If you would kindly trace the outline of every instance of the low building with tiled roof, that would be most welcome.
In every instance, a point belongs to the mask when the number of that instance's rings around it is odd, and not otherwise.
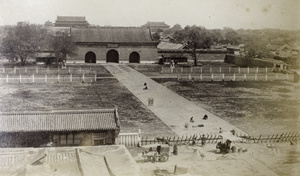
[[[266,46],[270,53],[271,53],[276,56],[283,57],[290,57],[292,54],[293,50],[288,44],[276,43],[271,43]]]
[[[72,28],[71,34],[74,38],[77,48],[77,56],[67,59],[67,63],[104,63],[108,62],[123,63],[132,63],[153,62],[157,61],[158,54],[157,53],[157,49],[158,41],[154,41],[150,32],[148,28],[136,27],[101,27],[97,28]]]
[[[57,19],[54,24],[55,27],[88,27],[89,25],[89,24],[84,16],[57,16]]]
[[[117,109],[93,109],[89,110],[66,110],[44,111],[19,112],[9,113],[0,113],[0,143],[2,147],[38,147],[45,144],[52,143],[56,146],[82,146],[91,145],[114,144],[115,137],[119,134],[120,126]]]

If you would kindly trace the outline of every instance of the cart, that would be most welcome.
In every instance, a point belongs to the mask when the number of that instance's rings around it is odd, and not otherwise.
[[[151,145],[152,146],[144,146],[144,148],[149,148],[149,150],[142,152],[141,156],[143,157],[145,162],[151,161],[152,162],[166,162],[169,158],[169,156],[170,146],[162,144],[163,145],[157,145],[156,144],[156,150],[153,150],[153,149],[155,146]]]

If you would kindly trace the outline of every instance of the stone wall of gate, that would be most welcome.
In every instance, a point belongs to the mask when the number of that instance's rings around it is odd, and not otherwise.
[[[119,54],[119,63],[128,63],[129,61],[129,57],[132,52],[137,52],[140,56],[140,61],[141,63],[148,62],[153,62],[153,63],[158,61],[158,55],[156,46],[120,46],[113,48],[114,47],[98,46],[87,46],[83,45],[77,47],[77,54],[76,56],[68,57],[67,59],[67,63],[85,63],[85,56],[87,52],[94,52],[96,56],[96,63],[106,63],[106,55],[109,50],[116,50]]]

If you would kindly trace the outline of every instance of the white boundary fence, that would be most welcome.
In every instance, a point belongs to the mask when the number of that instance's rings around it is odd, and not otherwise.
[[[177,77],[178,81],[193,81],[197,82],[206,81],[294,81],[294,74],[290,74],[286,73],[287,74],[280,73],[276,73],[256,74],[235,74],[237,73],[230,74],[226,74],[222,73],[222,74],[211,73],[209,74],[205,73],[203,74],[178,74]]]
[[[101,67],[70,67],[62,68],[36,67],[21,67],[7,68],[3,67],[1,68],[0,69],[0,74],[22,74],[31,75],[33,74],[37,75],[39,74],[43,75],[48,74],[46,75],[53,74],[55,75],[60,74],[106,74],[108,73],[106,69]]]
[[[63,75],[57,74],[59,75],[46,75],[48,74],[42,75],[34,75],[36,74],[28,75],[21,75],[23,74],[17,75],[12,75],[6,74],[8,75],[0,75],[0,83],[45,83],[50,82],[48,83],[67,82],[93,82],[97,81],[97,78],[99,78],[95,73],[95,75],[91,74],[73,75],[74,74]],[[102,77],[100,78],[105,78],[106,77]]]
[[[275,69],[266,67],[265,68],[253,67],[254,68],[246,67],[210,67],[204,66],[202,67],[175,67],[177,68],[169,67],[162,67],[161,73],[176,73],[174,74],[183,73],[225,73],[223,74],[230,73],[246,74],[253,73],[251,74],[260,73],[268,73],[273,71]]]

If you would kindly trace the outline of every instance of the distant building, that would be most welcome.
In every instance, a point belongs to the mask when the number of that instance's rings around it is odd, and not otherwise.
[[[48,21],[45,22],[44,27],[53,27],[54,26],[53,23],[48,20]]]
[[[294,51],[288,44],[276,43],[271,43],[266,46],[270,53],[274,55],[274,56],[285,57],[291,57]]]
[[[54,24],[55,27],[88,27],[89,25],[89,23],[87,22],[85,17],[83,16],[57,16],[57,19],[55,23]]]
[[[143,27],[145,27],[149,28],[151,32],[159,32],[159,30],[164,30],[170,28],[168,27],[171,27],[163,22],[149,22],[149,21],[145,24],[141,26]]]
[[[131,63],[154,62],[158,60],[157,47],[159,41],[154,41],[149,31],[149,29],[140,27],[100,27],[98,28],[76,28],[72,29],[72,34],[74,37],[77,48],[77,56],[67,58],[67,63],[105,63],[109,62],[122,63]]]
[[[244,45],[242,44],[240,45],[236,46],[238,45],[231,45],[227,46],[228,55],[229,54],[233,54],[239,56],[244,56]]]
[[[0,114],[0,147],[39,147],[52,142],[55,146],[89,146],[111,144],[115,144],[115,138],[118,136],[120,129],[119,119],[117,109],[94,109],[90,110],[66,110],[46,111],[42,111],[3,113]]]

